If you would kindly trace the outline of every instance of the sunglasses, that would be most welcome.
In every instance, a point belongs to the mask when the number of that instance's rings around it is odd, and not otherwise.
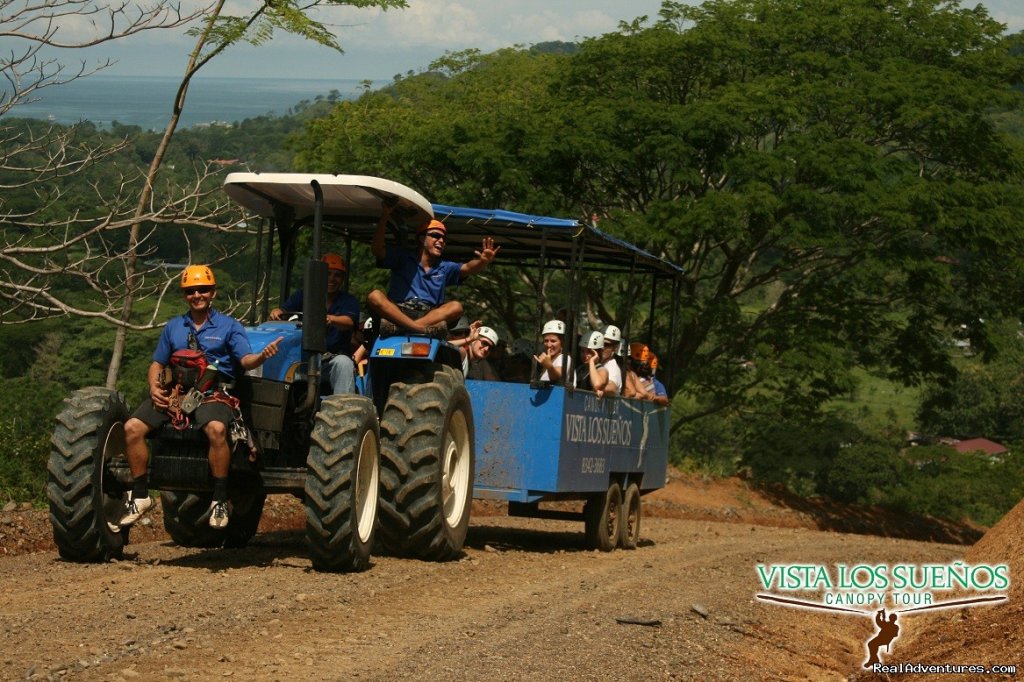
[[[207,286],[200,286],[196,287],[191,287],[183,289],[183,294],[187,297],[196,294],[208,294],[213,291],[213,287]]]
[[[445,233],[435,231],[433,232],[426,232],[426,236],[431,238],[435,240],[445,240],[446,242],[446,237]]]

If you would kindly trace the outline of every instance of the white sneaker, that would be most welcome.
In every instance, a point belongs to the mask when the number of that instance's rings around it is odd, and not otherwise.
[[[231,506],[230,502],[222,501],[215,501],[211,503],[209,510],[209,518],[208,522],[210,527],[217,529],[223,529],[228,525],[231,512]]]
[[[118,525],[122,528],[131,526],[136,522],[154,506],[155,502],[151,497],[147,496],[138,498],[134,498],[133,494],[129,492],[127,501],[125,502],[124,514],[121,518]]]

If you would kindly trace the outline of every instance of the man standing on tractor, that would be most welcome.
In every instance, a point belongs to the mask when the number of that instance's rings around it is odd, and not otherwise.
[[[228,442],[228,427],[237,417],[221,386],[234,380],[241,372],[258,367],[278,352],[279,338],[269,344],[259,353],[253,353],[243,326],[236,319],[213,308],[217,285],[212,271],[207,265],[190,265],[181,273],[180,287],[189,310],[184,315],[172,319],[165,325],[148,371],[149,400],[144,400],[124,425],[127,458],[133,481],[119,524],[121,528],[131,526],[156,503],[149,497],[148,482],[149,453],[145,438],[151,431],[175,417],[181,418],[181,390],[195,390],[196,386],[167,385],[164,378],[166,368],[181,367],[181,358],[187,357],[199,380],[209,381],[212,387],[203,394],[203,400],[193,411],[195,426],[203,430],[209,443],[208,457],[213,478],[213,493],[208,522],[211,527],[220,529],[227,526],[231,508],[227,500],[227,485],[231,449]],[[178,376],[187,374],[183,369]]]
[[[321,259],[328,266],[326,319],[327,323],[326,342],[327,351],[323,359],[324,375],[330,385],[332,394],[355,393],[355,366],[352,356],[352,334],[359,321],[359,304],[355,297],[342,290],[347,270],[345,262],[341,255],[331,252],[324,255]],[[270,320],[282,320],[289,313],[302,312],[304,291],[300,289],[289,296],[280,308],[274,308],[269,315]]]
[[[375,289],[368,296],[367,303],[374,315],[380,318],[382,335],[392,335],[398,331],[387,327],[388,322],[418,334],[431,335],[446,334],[448,324],[456,322],[463,313],[463,305],[457,301],[445,301],[445,287],[458,285],[469,276],[483,270],[496,256],[501,247],[495,247],[493,238],[485,237],[474,259],[461,264],[441,259],[447,242],[447,229],[442,222],[435,220],[426,221],[417,228],[418,249],[414,251],[395,245],[385,245],[386,228],[393,206],[390,202],[383,202],[382,214],[370,248],[380,266],[392,269],[388,294]]]

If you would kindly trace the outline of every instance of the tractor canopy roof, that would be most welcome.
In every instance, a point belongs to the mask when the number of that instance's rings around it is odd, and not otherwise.
[[[248,211],[275,221],[282,245],[292,244],[300,229],[314,227],[316,216],[316,186],[322,195],[321,219],[324,232],[345,235],[358,242],[370,243],[380,215],[382,201],[391,200],[397,204],[392,216],[413,231],[421,223],[433,218],[442,221],[447,227],[446,259],[458,261],[472,260],[484,237],[492,237],[501,248],[500,256],[493,264],[520,266],[541,261],[548,267],[569,268],[575,262],[577,267],[675,277],[683,271],[677,266],[579,220],[532,215],[497,209],[484,209],[432,204],[414,190],[396,182],[370,176],[291,173],[231,173],[225,180],[225,192]]]

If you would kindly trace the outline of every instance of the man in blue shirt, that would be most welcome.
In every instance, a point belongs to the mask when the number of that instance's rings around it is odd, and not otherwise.
[[[330,385],[333,394],[355,393],[355,367],[352,358],[352,333],[358,324],[360,314],[358,301],[354,296],[342,291],[347,269],[343,258],[338,253],[327,253],[320,259],[328,265],[327,296],[327,323],[326,342],[327,352],[324,356],[324,375]],[[300,289],[289,296],[280,308],[273,309],[268,316],[272,320],[282,320],[290,313],[302,311],[304,291]]]
[[[414,333],[429,334],[439,326],[456,322],[463,313],[463,306],[457,301],[445,301],[445,286],[459,284],[470,275],[482,271],[495,258],[501,247],[495,247],[493,239],[489,237],[483,239],[481,249],[475,252],[477,257],[461,264],[441,259],[447,242],[447,228],[441,221],[433,220],[420,225],[417,231],[418,249],[414,251],[385,243],[386,227],[393,207],[386,202],[371,245],[372,252],[380,265],[391,269],[391,277],[387,296],[379,290],[371,291],[367,300],[369,308],[378,316]],[[399,304],[424,310],[424,314],[414,320]]]
[[[253,353],[243,326],[236,319],[213,309],[212,304],[216,294],[216,284],[212,270],[206,265],[190,265],[182,273],[180,287],[189,309],[184,315],[172,319],[165,325],[148,371],[149,400],[144,401],[125,423],[126,455],[134,482],[118,526],[124,528],[133,524],[155,504],[148,491],[148,474],[149,452],[145,440],[147,434],[170,419],[171,389],[163,383],[164,371],[175,351],[190,349],[202,351],[208,361],[230,382],[245,371],[258,367],[277,353],[280,338],[267,345],[260,353]],[[210,527],[223,528],[228,524],[231,509],[227,501],[227,480],[230,463],[230,449],[227,439],[228,425],[235,419],[232,409],[223,402],[211,401],[200,404],[194,412],[194,423],[205,432],[209,443],[208,454],[214,485],[208,520]]]

